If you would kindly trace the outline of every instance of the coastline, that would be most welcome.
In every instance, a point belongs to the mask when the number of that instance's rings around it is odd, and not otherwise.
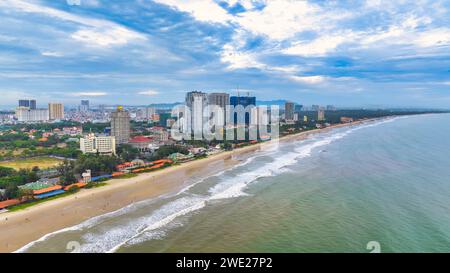
[[[274,144],[274,142],[270,141],[247,146],[213,155],[206,158],[186,163],[150,173],[139,174],[137,177],[111,180],[107,182],[108,186],[81,191],[72,195],[33,206],[20,211],[0,213],[0,252],[12,252],[45,235],[80,223],[91,218],[121,209],[133,203],[176,193],[190,184],[184,182],[193,177],[206,177],[227,169],[239,163],[235,158],[252,152],[261,150]],[[353,126],[372,121],[393,118],[392,116],[372,119],[361,120],[350,123],[334,125],[326,128],[307,131],[281,137],[276,142],[298,141],[306,138],[310,135],[342,127]]]

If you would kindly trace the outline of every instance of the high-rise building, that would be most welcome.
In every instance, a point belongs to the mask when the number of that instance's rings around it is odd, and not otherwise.
[[[28,107],[32,110],[33,110],[37,109],[36,104],[36,100],[26,100],[23,99],[19,100],[19,107]]]
[[[30,107],[30,101],[28,100],[19,100],[19,107]]]
[[[46,109],[31,109],[28,107],[20,106],[16,108],[16,117],[19,122],[41,122],[48,121],[49,119],[49,111]]]
[[[285,105],[285,120],[289,120],[290,121],[294,120],[294,110],[295,104],[292,102],[286,102]]]
[[[300,113],[303,109],[303,105],[296,104],[295,107],[295,112]]]
[[[226,93],[212,93],[208,94],[208,104],[211,105],[215,105],[220,106],[225,112],[226,107],[229,105],[230,105],[230,95]]]
[[[230,104],[230,95],[226,93],[212,93],[208,94],[208,104],[210,105],[214,105],[218,106],[222,109],[223,113],[223,117],[221,117],[220,123],[223,123],[223,125],[226,125],[226,117],[228,113],[227,109]]]
[[[187,107],[191,110],[191,128],[194,133],[203,133],[203,125],[206,123],[207,117],[204,117],[203,112],[205,108],[208,104],[208,95],[205,93],[197,91],[187,92],[185,102]]]
[[[89,100],[81,100],[80,110],[79,108],[79,110],[83,112],[88,112],[90,108],[90,104]]]
[[[231,96],[230,99],[230,105],[234,107],[241,106],[244,108],[248,107],[248,106],[252,107],[256,106],[256,97],[246,96]],[[245,115],[245,124],[248,125],[250,124],[250,112],[246,112]],[[237,113],[234,113],[234,120],[235,124],[238,122]]]
[[[29,106],[31,110],[35,110],[37,109],[37,105],[36,100],[30,100],[29,103],[30,106]]]
[[[96,136],[93,134],[89,134],[84,137],[80,139],[80,149],[85,155],[85,153],[104,154],[116,154],[116,147],[115,138],[112,136]]]
[[[156,113],[156,109],[153,107],[146,107],[144,110],[144,118],[148,120],[153,120],[153,118]]]
[[[64,119],[64,105],[61,103],[50,103],[48,104],[49,118],[51,120],[60,120]]]
[[[130,115],[128,111],[124,110],[122,106],[119,106],[116,111],[112,112],[111,115],[111,135],[114,136],[117,144],[121,144],[128,143],[128,142],[130,138]]]
[[[325,119],[325,111],[323,109],[319,109],[318,112],[318,116],[317,120],[320,121],[324,121]]]
[[[337,108],[333,105],[327,105],[326,109],[328,110],[326,111],[335,111],[336,109]]]
[[[318,105],[312,105],[312,110],[314,111],[318,111],[320,108],[320,106]]]
[[[233,106],[242,105],[244,108],[248,106],[256,106],[256,97],[248,96],[231,96],[230,99],[230,104]]]

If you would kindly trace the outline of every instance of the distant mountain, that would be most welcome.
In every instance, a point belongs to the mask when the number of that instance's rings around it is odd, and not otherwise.
[[[159,109],[171,109],[177,105],[184,104],[180,102],[176,102],[174,103],[163,103],[155,104],[151,104],[148,106],[153,107]]]
[[[277,105],[281,107],[284,107],[286,102],[286,100],[272,100],[270,101],[257,101],[256,104],[259,105]]]
[[[158,109],[172,109],[174,106],[179,105],[184,103],[178,102],[174,102],[176,103],[159,103],[143,105],[122,105],[126,108],[137,108],[148,107],[152,107]]]

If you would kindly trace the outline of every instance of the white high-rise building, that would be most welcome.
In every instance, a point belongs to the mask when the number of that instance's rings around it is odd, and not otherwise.
[[[208,103],[208,97],[206,93],[195,91],[189,92],[186,96],[186,106],[190,109],[191,113],[191,130],[196,134],[202,134],[203,130],[203,125],[207,122],[207,117],[204,117],[203,112],[206,107],[207,107]]]
[[[88,153],[99,154],[111,154],[115,155],[116,153],[116,145],[115,138],[112,136],[96,136],[93,134],[89,134],[85,136],[86,137],[80,139],[80,149],[83,153],[84,154]]]

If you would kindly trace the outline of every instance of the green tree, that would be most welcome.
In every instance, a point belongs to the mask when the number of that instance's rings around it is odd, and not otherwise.
[[[10,176],[16,173],[16,171],[12,168],[4,167],[0,166],[0,177],[3,177]]]
[[[8,199],[12,199],[20,197],[20,192],[18,186],[14,184],[11,184],[7,186],[5,190],[5,197]]]
[[[140,154],[138,149],[128,144],[122,144],[124,145],[120,145],[117,152],[120,158],[121,158],[125,161],[131,161],[137,158],[139,155]]]
[[[64,162],[60,164],[57,168],[57,169],[61,176],[61,184],[65,186],[70,185],[76,182],[77,181],[75,176],[74,173],[74,163],[67,160],[64,160]]]

